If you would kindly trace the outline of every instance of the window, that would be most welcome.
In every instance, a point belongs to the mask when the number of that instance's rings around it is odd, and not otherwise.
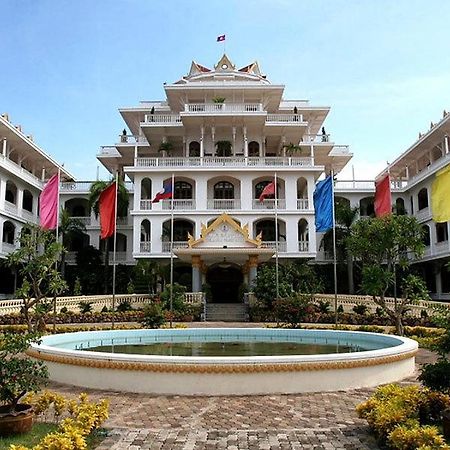
[[[234,199],[234,185],[231,183],[227,181],[223,181],[216,183],[214,186],[214,199]]]
[[[5,221],[3,225],[3,242],[9,244],[14,244],[15,234],[15,227],[13,223],[9,221]]]
[[[258,182],[255,186],[255,199],[259,199],[260,196],[262,192],[267,185],[271,183],[271,181],[260,181],[262,182]],[[277,185],[278,198],[280,198],[280,187],[278,182]],[[274,198],[274,195],[269,195],[265,198]]]
[[[360,216],[374,216],[374,197],[367,197],[360,200]]]
[[[189,157],[199,157],[200,155],[200,143],[196,141],[193,141],[189,143]]]
[[[404,200],[401,198],[397,198],[395,204],[395,211],[397,215],[406,215],[406,210]]]
[[[428,207],[428,193],[426,188],[422,188],[419,192],[418,195],[418,207],[419,211]]]
[[[422,241],[425,246],[430,246],[431,239],[430,236],[430,229],[428,225],[423,225],[422,230],[423,228],[423,232]]]
[[[190,183],[183,181],[176,181],[175,184],[174,195],[174,199],[192,199],[193,197],[192,186]]]
[[[259,155],[259,143],[255,141],[251,141],[248,145],[248,155],[251,157],[258,157]]]
[[[16,204],[17,189],[16,185],[12,182],[11,181],[7,181],[6,185],[5,200],[11,203]]]
[[[33,212],[33,196],[30,191],[26,190],[24,190],[23,193],[22,208],[27,211],[32,212]]]
[[[447,223],[436,223],[436,239],[438,243],[446,241],[448,241],[448,230]]]

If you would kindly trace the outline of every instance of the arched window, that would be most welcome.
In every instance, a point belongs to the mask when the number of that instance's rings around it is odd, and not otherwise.
[[[263,219],[256,222],[255,227],[255,236],[258,236],[261,232],[262,240],[265,241],[276,241],[275,220],[273,219]],[[285,224],[282,220],[278,220],[278,241],[286,241],[286,237],[284,229],[285,229]]]
[[[150,242],[151,240],[151,232],[150,223],[148,219],[144,219],[141,223],[141,227],[140,242]]]
[[[304,177],[300,177],[297,181],[297,199],[307,199],[308,197],[308,190],[307,181]]]
[[[13,223],[9,221],[5,221],[3,225],[3,242],[9,244],[14,244],[15,236],[15,227]]]
[[[174,219],[174,224],[173,241],[187,241],[188,237],[188,234],[194,235],[194,224],[188,220],[180,219]],[[171,233],[171,221],[169,220],[163,223],[162,236],[163,241],[170,241]]]
[[[360,200],[360,215],[363,216],[373,216],[374,214],[374,197],[366,197]]]
[[[151,199],[151,190],[152,186],[151,181],[149,178],[143,178],[141,182],[141,199],[143,200],[147,200]]]
[[[257,199],[259,198],[264,189],[271,181],[260,181],[255,185],[254,192],[255,195],[254,198]],[[274,195],[269,195],[265,198],[274,198]],[[279,193],[279,186],[277,182],[278,191]]]
[[[214,199],[234,199],[234,185],[231,183],[227,181],[220,181],[214,185]]]
[[[420,210],[424,209],[428,207],[428,193],[426,188],[423,188],[419,191],[418,196],[418,210]]]
[[[258,157],[259,155],[259,151],[260,147],[259,143],[255,141],[251,141],[248,145],[248,155],[251,157]]]
[[[447,223],[436,223],[435,228],[436,226],[436,239],[438,243],[446,241],[448,241],[448,230]]]
[[[8,180],[6,184],[5,200],[11,203],[16,204],[17,194],[17,188],[14,182]]]
[[[395,211],[397,215],[406,215],[406,210],[404,200],[403,198],[397,198],[395,204]]]
[[[89,246],[90,242],[90,236],[85,233],[79,232],[76,233],[73,233],[67,241],[66,242],[66,239],[64,244],[68,251],[75,252],[79,251]]]
[[[430,246],[431,239],[430,236],[430,229],[428,225],[423,225],[422,227],[423,233],[422,237],[422,241],[425,246]]]
[[[27,211],[32,212],[33,212],[33,196],[30,191],[25,189],[23,192],[22,208]]]
[[[199,157],[200,155],[200,143],[196,141],[193,141],[189,143],[189,157]]]
[[[74,198],[69,200],[65,204],[65,208],[69,213],[70,217],[88,217],[90,213],[89,212],[89,204],[87,199],[81,198]]]
[[[309,241],[309,237],[308,222],[304,219],[300,219],[298,223],[298,241],[301,242],[307,242]]]
[[[193,197],[193,192],[192,185],[189,183],[185,181],[176,181],[175,184],[174,195],[174,199],[192,199]]]

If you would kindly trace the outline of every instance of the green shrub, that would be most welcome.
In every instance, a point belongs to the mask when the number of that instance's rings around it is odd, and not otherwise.
[[[130,302],[125,300],[126,301],[121,302],[117,307],[117,311],[120,312],[124,312],[132,310],[132,307]]]
[[[426,364],[422,367],[421,372],[419,379],[425,386],[433,390],[443,392],[450,393],[450,361],[444,358],[440,358],[436,363],[432,364]]]
[[[93,307],[91,302],[83,301],[82,301],[78,303],[78,305],[80,312],[81,313],[83,314],[92,312]]]
[[[279,321],[293,327],[297,327],[307,316],[313,309],[311,301],[311,296],[308,294],[295,294],[285,298],[278,298],[274,303],[274,311],[275,315]]]
[[[184,312],[186,305],[184,301],[184,295],[186,291],[185,287],[177,283],[174,283],[172,293],[172,307],[173,311]],[[161,299],[163,303],[165,309],[170,310],[170,284],[166,284],[164,291],[161,294]]]
[[[322,300],[319,300],[316,304],[318,309],[320,313],[328,313],[330,310],[330,306],[331,308],[330,302]]]
[[[60,309],[60,313],[65,314],[69,313],[68,312],[68,308],[67,307],[63,307]]]
[[[143,327],[148,328],[160,328],[165,322],[165,318],[164,311],[160,303],[152,302],[144,306],[144,316],[142,322]]]
[[[104,313],[108,312],[109,311],[107,306],[106,305],[102,307],[101,312]]]
[[[398,426],[389,434],[387,441],[391,449],[406,450],[412,450],[421,449],[424,447],[428,450],[449,449],[450,447],[446,445],[443,436],[439,433],[439,429],[437,427],[428,425],[422,426],[418,422],[414,420]]]
[[[367,305],[363,304],[357,304],[352,308],[355,313],[357,314],[364,315],[368,312],[368,308]]]
[[[337,313],[340,314],[344,313],[344,310],[343,305],[338,305],[337,309]]]

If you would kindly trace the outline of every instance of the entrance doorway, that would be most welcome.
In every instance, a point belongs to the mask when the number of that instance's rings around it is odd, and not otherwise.
[[[239,303],[243,300],[239,296],[239,288],[243,281],[243,276],[240,267],[229,263],[220,263],[209,268],[206,278],[207,283],[211,286],[212,303]]]

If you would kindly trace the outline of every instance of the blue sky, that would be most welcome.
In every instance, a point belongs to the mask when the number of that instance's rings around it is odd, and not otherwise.
[[[212,0],[206,1],[164,0],[0,0],[1,21],[0,110],[9,113],[12,121],[21,124],[25,132],[33,134],[36,142],[65,165],[80,180],[93,179],[98,163],[95,156],[100,146],[114,143],[123,126],[117,107],[135,105],[141,100],[163,99],[162,83],[175,81],[187,73],[192,59],[211,67],[221,56],[223,46],[216,42],[217,35],[226,33],[226,51],[236,65],[243,66],[256,59],[271,82],[286,84],[285,98],[310,99],[312,105],[330,105],[332,110],[324,126],[338,144],[350,144],[358,179],[370,177],[415,141],[419,132],[423,132],[441,118],[443,109],[450,110],[450,48],[448,39],[449,1],[358,0]]]

